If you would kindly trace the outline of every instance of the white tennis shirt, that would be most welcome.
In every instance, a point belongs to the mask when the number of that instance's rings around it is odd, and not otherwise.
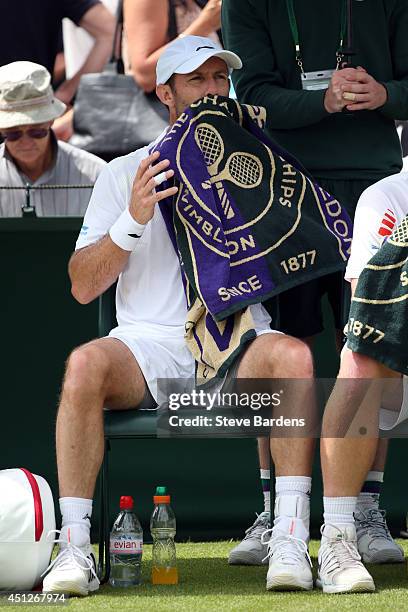
[[[359,199],[355,215],[351,253],[346,270],[345,277],[348,281],[358,278],[371,257],[379,250],[383,243],[408,213],[408,172],[402,172],[381,180],[365,190]]]

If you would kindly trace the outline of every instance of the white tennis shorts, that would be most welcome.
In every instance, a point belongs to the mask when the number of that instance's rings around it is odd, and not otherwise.
[[[403,395],[402,400],[401,407],[399,411],[395,411],[381,408],[379,418],[380,429],[384,431],[389,431],[408,419],[408,377],[404,375],[403,380]]]
[[[150,392],[158,404],[158,396],[157,379],[193,379],[195,375],[195,362],[191,354],[186,345],[183,337],[174,337],[160,338],[160,340],[145,336],[139,331],[133,333],[129,332],[129,328],[124,329],[119,326],[111,330],[108,337],[115,338],[123,342],[133,354],[143,374]]]

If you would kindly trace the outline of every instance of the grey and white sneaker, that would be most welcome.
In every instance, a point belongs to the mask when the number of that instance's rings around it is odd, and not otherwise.
[[[357,547],[357,539],[355,525],[337,525],[326,524],[321,527],[322,538],[318,556],[319,569],[316,584],[325,593],[370,592],[376,590],[373,579],[362,563]]]
[[[312,566],[307,543],[309,534],[301,518],[281,517],[278,524],[263,535],[264,542],[268,534],[272,534],[268,544],[269,570],[268,568],[266,590],[309,590],[313,589]]]
[[[90,543],[80,547],[72,544],[68,535],[68,541],[59,539],[60,551],[44,573],[43,588],[43,593],[64,593],[73,596],[87,596],[89,592],[98,590],[99,586],[99,581],[96,572],[96,563],[92,547]]]
[[[386,511],[374,508],[370,508],[366,510],[359,509],[355,514],[355,521],[357,537],[358,550],[362,558],[365,563],[379,564],[384,563],[404,563],[404,552],[401,546],[396,543],[393,539],[388,528],[386,520]]]
[[[254,523],[246,530],[244,539],[236,546],[229,553],[228,563],[234,565],[264,565],[268,563],[267,555],[268,551],[267,544],[262,543],[261,537],[264,532],[270,528],[270,513],[265,511],[258,515]]]

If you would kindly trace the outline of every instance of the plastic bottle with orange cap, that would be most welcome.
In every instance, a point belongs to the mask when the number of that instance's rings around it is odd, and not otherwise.
[[[174,540],[176,532],[176,519],[173,511],[170,505],[170,495],[167,494],[166,487],[157,486],[153,500],[155,505],[150,522],[150,529],[153,540],[152,567],[151,579],[153,584],[178,584],[178,573],[176,561],[176,549]]]

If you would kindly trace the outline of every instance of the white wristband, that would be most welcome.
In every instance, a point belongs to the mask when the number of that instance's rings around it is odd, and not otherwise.
[[[110,237],[114,243],[124,250],[129,251],[133,251],[136,247],[138,243],[138,239],[142,236],[146,226],[137,222],[132,216],[128,208],[126,208],[109,230]]]

